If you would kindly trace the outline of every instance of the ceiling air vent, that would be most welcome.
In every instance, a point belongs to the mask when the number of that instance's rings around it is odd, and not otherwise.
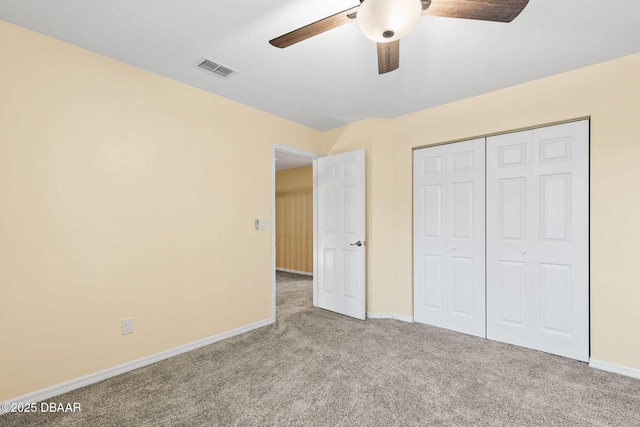
[[[228,77],[233,74],[237,72],[237,71],[226,66],[211,60],[203,57],[195,64],[197,67],[202,69],[208,72],[224,78]]]

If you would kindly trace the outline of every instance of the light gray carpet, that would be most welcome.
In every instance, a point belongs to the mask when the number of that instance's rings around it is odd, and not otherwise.
[[[200,425],[239,426],[409,426],[490,425],[519,426],[542,425],[581,426],[640,426],[640,381],[590,368],[584,363],[428,326],[391,320],[368,320],[363,322],[314,308],[311,303],[311,281],[302,276],[280,273],[277,293],[278,323],[54,398],[55,402],[81,402],[83,411],[78,414],[11,414],[0,417],[0,425],[75,426],[196,426]]]

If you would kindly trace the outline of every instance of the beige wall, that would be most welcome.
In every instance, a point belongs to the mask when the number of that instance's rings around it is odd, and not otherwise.
[[[1,401],[271,317],[271,231],[255,231],[254,219],[271,217],[272,142],[317,152],[320,133],[314,130],[0,21],[0,256],[0,397]],[[135,333],[121,336],[120,319],[134,317]]]
[[[640,369],[640,341],[635,338],[640,322],[637,249],[640,245],[639,142],[640,54],[393,119],[371,119],[322,134],[265,113],[0,21],[0,45],[0,337],[0,401],[268,318],[270,314],[271,233],[254,231],[254,218],[270,217],[271,143],[276,142],[320,153],[367,149],[367,312],[412,315],[412,148],[421,146],[591,116],[591,346],[593,359]],[[135,318],[135,334],[120,335],[120,319],[129,315]]]
[[[276,172],[276,267],[280,268],[313,273],[313,183],[312,166],[297,168],[284,170]]]
[[[640,340],[636,339],[640,322],[638,274],[638,248],[640,244],[640,192],[637,188],[640,178],[640,123],[638,119],[640,111],[640,54],[624,58],[389,120],[370,120],[334,130],[323,135],[323,143],[333,153],[359,148],[366,148],[369,161],[368,187],[368,312],[412,315],[412,148],[590,116],[591,120],[591,289],[591,358],[640,370]]]

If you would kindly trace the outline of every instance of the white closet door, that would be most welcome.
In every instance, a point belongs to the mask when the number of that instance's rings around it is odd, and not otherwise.
[[[584,361],[588,360],[589,354],[588,211],[588,176],[589,130],[588,120],[487,138],[487,338],[498,340]]]
[[[485,205],[485,142],[483,138],[469,141],[421,149],[414,151],[414,321],[485,337]]]

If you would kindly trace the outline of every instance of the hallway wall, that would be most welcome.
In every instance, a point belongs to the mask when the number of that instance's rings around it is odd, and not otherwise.
[[[313,186],[312,165],[298,168],[284,170],[276,172],[276,268],[313,273]]]

